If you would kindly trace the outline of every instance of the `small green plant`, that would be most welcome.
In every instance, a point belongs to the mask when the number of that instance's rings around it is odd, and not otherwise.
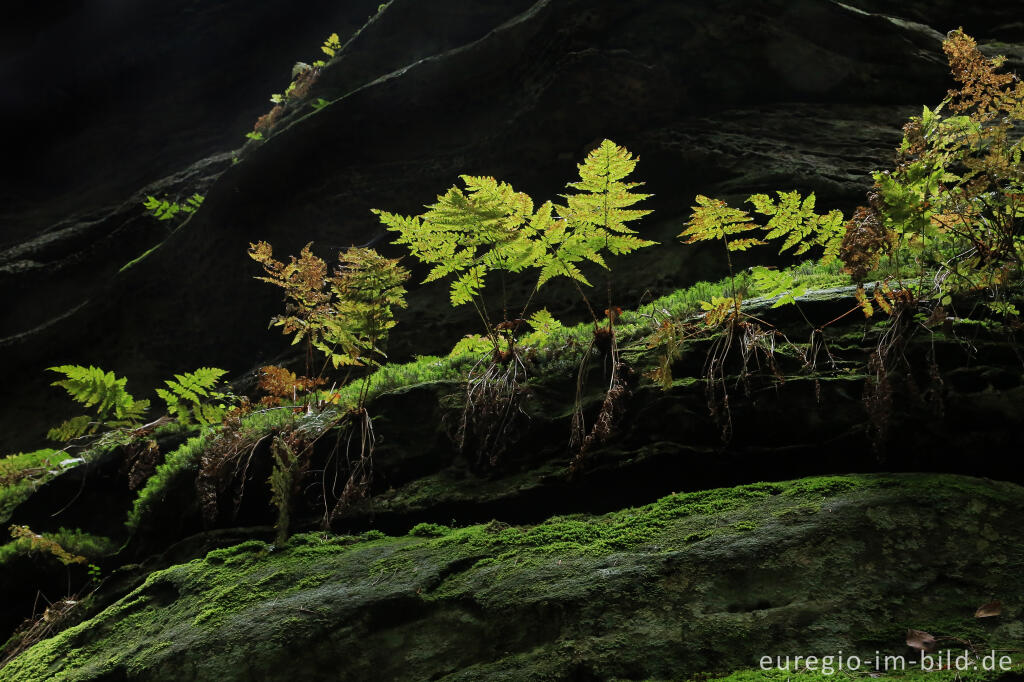
[[[231,395],[214,389],[227,370],[209,367],[201,367],[193,372],[175,375],[174,380],[165,380],[166,388],[157,388],[156,393],[167,404],[168,414],[176,419],[179,424],[186,425],[196,423],[206,427],[219,423],[227,411]]]
[[[87,567],[87,571],[91,584],[98,586],[103,582],[102,569],[98,565],[89,563]]]
[[[42,449],[33,452],[12,454],[0,458],[0,523],[5,522],[18,504],[27,499],[38,486],[65,470],[68,460],[72,463],[79,461],[62,450]]]
[[[275,260],[270,244],[261,242],[250,245],[249,255],[263,266],[267,276],[256,278],[283,288],[288,301],[285,314],[271,319],[271,326],[280,326],[285,334],[294,334],[292,344],[306,341],[307,375],[311,374],[312,352],[318,349],[325,357],[324,367],[310,385],[316,385],[328,364],[336,368],[379,367],[386,358],[384,348],[389,331],[395,326],[394,309],[405,306],[405,283],[410,274],[394,260],[383,257],[371,249],[354,247],[340,252],[333,276],[328,276],[326,263],[311,253],[311,244],[305,245],[298,258],[292,257],[288,264]],[[325,513],[325,525],[345,506],[366,494],[372,481],[372,458],[375,440],[371,418],[365,406],[371,382],[368,372],[361,380],[354,406],[336,420],[360,431],[360,455],[355,461],[346,454],[345,461],[349,465],[348,480],[334,507]],[[307,464],[308,449],[295,447],[288,450],[279,447],[271,483],[279,509],[287,510],[286,492]],[[287,528],[286,514],[279,523],[279,528]],[[324,483],[325,507],[328,492]],[[319,406],[335,401],[333,397]]]
[[[284,334],[293,336],[292,345],[305,340],[307,344],[307,360],[311,359],[312,350],[319,350],[333,367],[377,365],[386,357],[382,348],[389,331],[395,324],[393,308],[405,306],[405,283],[409,272],[397,264],[397,260],[384,258],[371,249],[353,248],[338,253],[339,265],[333,277],[328,276],[326,263],[311,252],[312,242],[303,248],[298,258],[292,257],[288,264],[273,259],[272,247],[265,242],[250,244],[249,256],[262,265],[267,275],[256,279],[280,286],[285,292],[287,302],[285,314],[272,318],[270,326],[280,326]],[[311,374],[307,361],[307,375]]]
[[[337,52],[342,47],[338,33],[332,33],[324,42],[321,46],[321,51],[327,56],[331,58],[335,57]],[[326,64],[322,63],[314,64],[314,66],[323,66]]]
[[[271,491],[271,502],[279,512],[275,523],[276,535],[276,544],[281,545],[287,541],[291,520],[291,510],[292,498],[297,492],[302,474],[308,466],[308,458],[299,456],[295,451],[294,444],[289,442],[289,438],[279,434],[272,443],[273,468],[268,480]]]
[[[274,105],[272,109],[258,118],[250,132],[245,135],[248,139],[259,142],[269,136],[288,111],[307,99],[311,89],[318,79],[322,70],[327,65],[324,60],[319,59],[310,64],[299,61],[294,64],[291,71],[291,80],[283,93],[273,93],[269,99]],[[323,43],[320,49],[327,57],[334,57],[342,47],[338,33],[332,33]],[[319,98],[310,105],[318,111],[330,103],[323,98]]]
[[[59,542],[49,537],[34,532],[28,526],[20,525],[11,525],[9,531],[16,545],[24,545],[27,552],[48,554],[59,560],[63,565],[78,564],[87,564],[87,558],[70,552],[63,547]]]
[[[119,378],[114,374],[93,366],[61,365],[47,370],[64,375],[64,379],[56,381],[50,385],[64,388],[73,399],[88,408],[94,408],[95,414],[77,416],[48,431],[48,438],[59,441],[68,441],[81,436],[95,434],[100,429],[113,429],[138,426],[149,407],[149,400],[137,400],[125,390],[126,378]]]
[[[555,277],[566,277],[574,283],[597,325],[599,318],[579,285],[591,286],[579,264],[588,261],[609,270],[605,254],[622,255],[655,243],[638,237],[626,223],[644,217],[649,211],[629,208],[649,195],[631,192],[639,183],[622,182],[635,169],[636,159],[626,150],[607,139],[579,165],[580,180],[567,185],[579,192],[565,196],[565,206],[549,201],[536,208],[530,196],[514,190],[511,185],[489,177],[461,176],[466,190],[453,186],[420,216],[402,216],[374,209],[383,224],[398,235],[394,243],[406,245],[415,257],[432,268],[424,283],[449,278],[451,305],[473,304],[496,356],[514,352],[514,337],[504,333],[527,317],[533,293],[513,318],[509,314],[509,302],[502,296],[502,318],[496,322],[484,295],[485,283],[496,275],[504,285],[504,276],[537,271],[533,292]]]
[[[972,38],[959,30],[951,33],[943,43],[954,78],[960,83],[935,110],[926,107],[905,126],[894,170],[876,172],[871,205],[863,209],[890,237],[891,260],[897,281],[905,275],[918,279],[921,291],[928,272],[935,271],[928,293],[943,305],[950,305],[953,296],[961,292],[988,291],[996,314],[1014,314],[1005,297],[1006,283],[1024,273],[1024,141],[1019,134],[1024,120],[1024,83],[1015,75],[1001,72],[1005,57],[987,58]],[[902,270],[902,263],[909,263],[910,271]],[[953,115],[942,113],[947,107]]]
[[[170,220],[181,214],[190,215],[196,212],[202,204],[204,196],[194,192],[181,203],[166,198],[158,199],[152,195],[148,195],[143,205],[157,220],[164,221]]]
[[[551,224],[551,205],[547,204],[534,214],[531,198],[494,178],[464,175],[465,190],[453,186],[420,216],[402,216],[373,209],[388,230],[398,233],[394,243],[406,245],[414,256],[423,263],[432,267],[424,283],[450,278],[449,295],[453,306],[471,303],[483,325],[484,335],[489,339],[496,354],[511,350],[506,344],[508,339],[497,326],[499,322],[508,322],[508,302],[502,299],[503,319],[495,322],[482,289],[490,276],[518,273],[540,266],[545,254],[538,235]]]
[[[792,249],[795,255],[802,255],[816,247],[821,247],[820,265],[825,266],[837,260],[844,231],[843,215],[836,209],[823,216],[815,212],[815,195],[802,196],[796,192],[777,192],[777,201],[765,194],[753,194],[747,200],[757,213],[769,217],[765,225],[759,225],[747,211],[730,207],[723,201],[698,195],[686,228],[679,236],[687,244],[720,240],[724,246],[731,285],[731,296],[716,296],[700,303],[707,327],[721,330],[713,340],[705,366],[709,412],[721,422],[723,439],[728,440],[731,434],[731,413],[726,382],[727,361],[738,333],[742,335],[741,351],[743,363],[740,375],[746,387],[749,359],[760,353],[775,375],[774,353],[776,338],[789,342],[781,332],[761,320],[752,319],[741,311],[742,294],[730,254],[781,239],[780,254]],[[753,285],[777,299],[772,307],[796,302],[796,298],[804,293],[805,288],[798,283],[794,269],[778,270],[759,266],[752,269]],[[672,356],[672,344],[678,344],[678,332],[652,338],[652,342],[668,346],[667,359]],[[665,362],[656,374],[664,386],[670,386],[670,367]],[[752,236],[758,229],[762,236]]]
[[[483,337],[488,340],[492,358],[471,371],[457,440],[463,444],[467,424],[493,421],[477,439],[490,444],[505,442],[511,417],[519,412],[519,385],[527,378],[526,368],[517,351],[518,332],[525,326],[535,294],[547,281],[564,276],[576,287],[594,322],[595,336],[612,355],[612,375],[608,393],[621,393],[613,326],[617,308],[611,302],[611,280],[606,284],[609,299],[606,328],[582,288],[591,284],[581,266],[588,262],[609,270],[607,255],[623,255],[655,243],[638,237],[636,231],[626,224],[650,213],[632,206],[649,196],[632,191],[641,183],[625,182],[638,161],[625,149],[606,139],[578,166],[580,180],[567,186],[577,192],[564,196],[565,204],[548,201],[536,207],[534,201],[508,184],[488,177],[462,175],[465,188],[452,187],[419,216],[403,216],[374,209],[383,224],[397,235],[395,243],[406,245],[414,256],[432,268],[424,282],[448,279],[451,305],[472,304],[482,324]],[[510,309],[505,277],[528,275],[537,279],[524,303]],[[497,278],[501,293],[501,318],[493,313],[484,290],[487,282]],[[583,434],[582,414],[573,427],[574,434]],[[547,324],[534,325],[535,336],[551,326]],[[474,337],[468,343],[478,345]]]
[[[576,265],[588,260],[610,271],[604,254],[623,255],[657,243],[637,237],[637,231],[627,225],[648,215],[651,211],[632,207],[651,195],[633,192],[644,183],[623,181],[635,170],[637,160],[627,149],[605,139],[578,167],[580,180],[567,185],[578,192],[564,196],[566,205],[555,207],[560,219],[540,236],[549,254],[542,265],[540,284],[556,276],[565,276],[575,283],[590,284]],[[608,311],[613,310],[610,280],[608,286]],[[608,312],[609,325],[613,324],[613,316]],[[591,314],[597,324],[597,317],[591,308]]]

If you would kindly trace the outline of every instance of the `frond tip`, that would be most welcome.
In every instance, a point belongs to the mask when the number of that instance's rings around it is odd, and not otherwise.
[[[149,400],[137,400],[125,390],[126,378],[118,378],[115,374],[93,366],[62,365],[46,369],[64,375],[64,379],[52,382],[51,386],[61,386],[77,402],[88,408],[94,408],[96,419],[84,415],[68,420],[48,433],[48,438],[65,441],[84,435],[96,433],[100,427],[115,428],[138,424],[149,406]]]

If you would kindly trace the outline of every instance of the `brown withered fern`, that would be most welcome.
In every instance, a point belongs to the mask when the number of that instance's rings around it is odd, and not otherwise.
[[[123,471],[127,476],[129,490],[136,491],[142,488],[147,480],[153,475],[160,460],[160,450],[155,440],[151,439],[133,441],[124,447],[125,458],[123,464]]]
[[[846,225],[839,255],[844,264],[844,270],[856,281],[863,281],[867,276],[868,272],[876,268],[884,251],[892,247],[894,235],[885,228],[875,205],[877,197],[869,207],[859,206]]]
[[[267,398],[272,399],[264,402],[279,405],[284,400],[298,401],[299,396],[304,395],[315,389],[323,386],[327,383],[326,379],[321,377],[313,378],[302,376],[298,376],[293,372],[282,367],[272,365],[261,367],[259,371],[258,388],[265,393]]]
[[[947,56],[953,77],[960,85],[960,89],[951,89],[948,94],[951,108],[958,112],[972,112],[981,121],[991,121],[1004,114],[1021,114],[1021,104],[1024,100],[1024,82],[1012,73],[998,73],[999,69],[1005,65],[1006,57],[987,58],[978,48],[976,41],[961,29],[949,33],[943,44],[943,50]]]

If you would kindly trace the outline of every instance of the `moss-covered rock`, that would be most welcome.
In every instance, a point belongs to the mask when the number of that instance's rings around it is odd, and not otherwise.
[[[571,515],[524,528],[497,523],[460,528],[425,525],[402,537],[299,535],[282,548],[253,540],[150,574],[141,586],[98,615],[30,649],[0,671],[0,680],[55,679],[411,679],[689,679],[699,672],[756,668],[762,655],[910,654],[903,641],[907,627],[970,641],[981,649],[1019,647],[1024,636],[1024,613],[1013,599],[1024,590],[1024,547],[1017,542],[1024,511],[1024,490],[1016,485],[955,476],[910,474],[827,477],[672,495],[649,505],[601,516]],[[995,598],[1005,601],[1001,617],[974,619],[975,608]]]

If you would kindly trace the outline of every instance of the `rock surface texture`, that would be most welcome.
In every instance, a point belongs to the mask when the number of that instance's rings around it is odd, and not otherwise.
[[[986,649],[1019,641],[1024,624],[1019,606],[1008,606],[998,618],[974,619],[977,606],[1021,592],[1024,550],[1018,541],[1024,490],[1016,485],[955,476],[878,475],[817,478],[669,496],[650,505],[601,517],[558,517],[536,526],[514,527],[496,522],[454,530],[422,525],[405,537],[296,537],[283,549],[255,539],[155,573],[101,614],[43,643],[0,670],[0,680],[210,680],[330,678],[341,680],[523,680],[690,679],[697,673],[755,667],[761,656],[834,655],[916,654],[903,643],[908,628],[970,640]]]
[[[106,105],[134,121],[101,116],[73,118],[82,135],[60,147],[85,156],[67,190],[36,183],[51,194],[42,202],[5,203],[0,272],[5,313],[0,320],[0,345],[17,391],[1,404],[5,450],[34,446],[59,407],[45,385],[42,368],[62,363],[97,364],[129,376],[138,393],[169,375],[204,364],[241,372],[276,354],[280,342],[264,326],[279,302],[252,278],[257,269],[244,255],[248,242],[264,238],[286,254],[310,240],[325,252],[353,244],[383,244],[370,207],[413,213],[463,173],[494,175],[536,196],[555,196],[590,146],[607,136],[637,152],[656,213],[643,230],[668,244],[697,192],[741,199],[751,192],[781,189],[815,190],[821,206],[851,208],[862,199],[870,170],[887,166],[905,116],[941,99],[949,83],[939,45],[944,32],[960,23],[1014,56],[1022,29],[1002,2],[939,10],[930,3],[901,3],[898,17],[872,13],[871,4],[774,0],[756,5],[730,0],[702,4],[573,0],[417,4],[412,0],[394,0],[356,33],[351,27],[374,9],[355,7],[346,16],[304,7],[300,29],[280,43],[278,10],[266,6],[229,32],[228,8],[202,12],[168,10],[156,48],[128,75],[111,70],[126,87],[102,89]],[[282,44],[282,54],[262,46],[259,65],[273,56],[283,73],[296,58],[311,60],[321,33],[333,21],[348,40],[309,94],[332,103],[316,113],[307,104],[290,111],[266,141],[230,153],[226,134],[242,141],[241,114],[255,119],[282,78],[257,80],[238,63],[254,44]],[[717,258],[665,248],[636,254],[620,296],[626,305],[709,275]],[[436,352],[448,344],[451,327],[465,321],[447,311],[436,291],[418,291],[393,343],[394,355]],[[146,194],[185,197],[193,191],[207,195],[203,208],[179,229],[148,217],[139,204]],[[97,58],[81,62],[95,77],[74,82],[83,88],[139,50],[107,41],[84,50]],[[223,50],[200,65],[186,61],[178,36],[207,30]],[[27,51],[8,60],[6,67],[24,80],[30,57],[44,63],[44,53]],[[56,168],[76,156],[36,149],[34,162]],[[139,40],[155,21],[135,14],[120,18]],[[116,26],[68,15],[102,34]],[[144,130],[156,140],[139,141],[123,130]],[[93,188],[94,177],[110,178],[106,188]],[[156,68],[167,61],[179,64],[169,72]]]
[[[738,204],[754,192],[815,191],[818,211],[863,204],[871,170],[888,167],[905,119],[942,100],[950,84],[941,46],[946,31],[960,25],[1024,71],[1023,13],[1006,2],[789,0],[682,2],[651,0],[395,0],[331,5],[170,3],[151,16],[134,9],[109,20],[84,7],[26,20],[49,43],[70,25],[91,26],[66,51],[90,55],[41,86],[52,112],[25,94],[51,55],[16,40],[0,60],[0,73],[16,73],[11,125],[25,134],[10,158],[54,169],[50,188],[30,173],[0,191],[0,354],[10,390],[0,394],[0,453],[27,451],[0,463],[0,526],[14,533],[0,550],[0,680],[545,680],[762,679],[751,671],[763,656],[917,654],[905,644],[908,627],[977,650],[1012,649],[1021,679],[1024,481],[1013,459],[1024,441],[1024,380],[1015,322],[968,292],[927,311],[890,291],[892,315],[861,316],[849,278],[823,266],[797,274],[810,282],[798,306],[773,307],[737,252],[729,267],[749,295],[714,325],[699,306],[725,274],[721,245],[682,247],[677,239],[698,192]],[[615,334],[590,325],[573,289],[544,287],[545,305],[564,325],[511,353],[447,353],[475,324],[470,306],[451,308],[445,287],[412,285],[380,372],[305,402],[256,402],[255,367],[301,362],[268,322],[282,305],[246,252],[251,241],[268,240],[282,259],[308,243],[329,262],[341,247],[368,245],[401,256],[369,209],[415,214],[463,173],[494,176],[542,201],[562,193],[579,160],[606,137],[636,153],[650,215],[637,228],[658,243],[615,262]],[[203,366],[224,367],[254,402],[215,426],[160,421],[114,432],[66,453],[32,452],[70,406],[44,368],[64,364],[97,365],[125,377],[136,399],[171,376]],[[290,99],[241,144],[296,60],[313,61],[325,33],[337,30],[342,46],[301,97]],[[141,207],[147,194],[181,200],[197,192],[206,198],[188,219],[158,222]],[[491,361],[493,384],[467,380]],[[975,609],[996,599],[999,614],[975,619]],[[36,590],[54,604],[41,617]]]

